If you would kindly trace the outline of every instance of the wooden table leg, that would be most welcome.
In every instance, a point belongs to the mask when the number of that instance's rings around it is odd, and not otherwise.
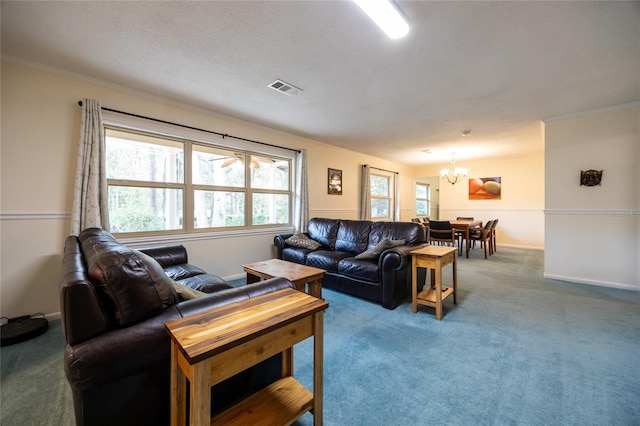
[[[457,263],[456,258],[454,253],[453,263],[452,265],[453,271],[453,300],[454,304],[457,304]]]
[[[324,312],[320,311],[314,315],[314,352],[313,405],[312,411],[314,419],[314,426],[323,426],[323,320]]]
[[[210,426],[211,422],[211,395],[209,381],[211,373],[211,358],[199,362],[192,366],[193,378],[192,383],[190,383],[190,424],[194,426]]]
[[[309,293],[310,295],[320,299],[322,298],[322,280],[316,280],[308,283]]]
[[[180,426],[186,424],[186,377],[178,364],[179,349],[173,340],[171,342],[171,360],[170,393],[171,400],[170,405],[170,426]]]
[[[470,248],[470,242],[469,237],[470,231],[469,227],[466,227],[465,231],[466,245],[466,258],[470,257],[469,256]]]
[[[246,282],[247,284],[251,284],[256,283],[260,281],[260,277],[249,273],[248,271],[246,274]]]
[[[282,353],[282,378],[293,376],[293,348],[286,348]]]
[[[413,313],[417,313],[417,274],[418,268],[416,264],[417,261],[416,256],[412,256],[412,311]]]
[[[436,319],[441,321],[442,315],[442,274],[440,261],[438,261],[436,268],[434,268],[435,275],[436,297]]]

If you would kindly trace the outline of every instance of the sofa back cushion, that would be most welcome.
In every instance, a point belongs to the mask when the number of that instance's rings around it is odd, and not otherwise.
[[[335,219],[319,218],[313,218],[309,220],[307,227],[307,232],[310,238],[322,244],[322,248],[334,250],[340,221]]]
[[[335,250],[357,254],[362,252],[367,249],[372,222],[368,221],[345,220],[341,220],[338,230],[336,239]]]
[[[149,256],[141,252],[133,250],[121,244],[108,232],[98,228],[89,228],[80,233],[79,238],[87,266],[88,273],[110,319],[119,326],[125,326],[146,319],[163,311],[169,306],[178,302],[178,296],[169,279],[158,262]]]
[[[406,245],[425,243],[426,241],[423,225],[411,222],[374,222],[371,227],[368,247],[374,247],[385,238],[389,238],[391,240],[399,240],[404,239]]]

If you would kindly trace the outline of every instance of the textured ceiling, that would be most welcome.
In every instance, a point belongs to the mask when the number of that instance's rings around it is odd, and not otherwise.
[[[543,148],[541,120],[600,108],[640,101],[640,2],[560,2],[398,1],[411,26],[408,36],[398,40],[388,39],[353,2],[345,1],[53,2],[1,1],[1,30],[2,56],[40,64],[281,129],[330,144],[409,165],[446,161],[455,150],[457,159],[540,153]],[[279,78],[304,90],[296,96],[286,96],[266,86]],[[462,138],[462,129],[473,129],[470,136]]]

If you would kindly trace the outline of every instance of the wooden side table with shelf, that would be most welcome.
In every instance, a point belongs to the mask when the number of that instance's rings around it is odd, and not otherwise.
[[[186,424],[187,379],[190,385],[189,408],[190,425],[279,425],[290,424],[307,411],[312,411],[315,425],[323,425],[322,393],[323,389],[323,315],[328,306],[327,302],[293,289],[285,289],[166,323],[166,327],[171,339],[171,426]],[[210,390],[212,386],[278,353],[283,353],[282,378],[211,419]],[[293,346],[310,337],[314,337],[314,353],[313,394],[293,377]]]
[[[442,315],[442,303],[448,296],[453,295],[453,303],[457,305],[457,282],[456,247],[436,246],[429,245],[410,252],[412,256],[412,309],[413,313],[417,313],[418,304],[435,308],[436,312],[436,319],[441,321]],[[417,272],[418,268],[423,268],[430,269],[431,285],[426,286],[419,294],[417,290]],[[452,264],[453,272],[453,281],[452,286],[443,288],[442,283],[442,268],[448,264]]]

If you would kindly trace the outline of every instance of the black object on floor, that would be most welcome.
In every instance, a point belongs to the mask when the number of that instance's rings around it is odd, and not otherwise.
[[[9,319],[7,323],[0,326],[0,345],[2,347],[18,343],[37,337],[47,331],[48,327],[48,321],[44,318],[34,318],[31,316],[23,316]]]

